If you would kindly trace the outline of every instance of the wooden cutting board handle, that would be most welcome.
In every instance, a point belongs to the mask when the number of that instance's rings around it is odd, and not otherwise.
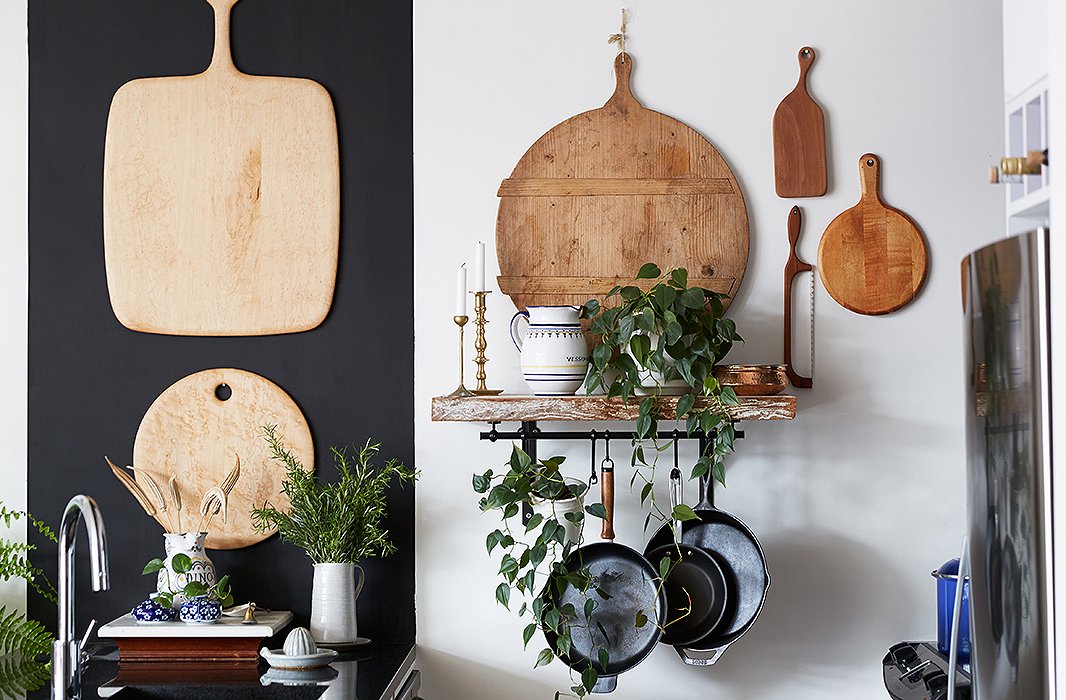
[[[626,53],[622,52],[615,58],[614,67],[616,78],[616,89],[604,106],[623,114],[627,113],[632,109],[641,109],[642,105],[633,94],[630,84],[633,66],[633,59]]]
[[[802,226],[802,215],[799,206],[793,206],[789,214],[787,226],[790,247],[789,254],[784,271],[784,347],[786,374],[794,387],[801,388],[811,388],[813,384],[812,378],[799,375],[793,368],[792,359],[792,323],[793,315],[792,304],[793,286],[796,275],[802,272],[813,272],[813,267],[808,263],[801,261],[798,256],[796,250]]]
[[[816,57],[816,52],[812,47],[806,46],[799,50],[797,56],[799,64],[800,72],[797,84],[797,89],[802,89],[806,94],[808,91],[806,81],[808,72],[813,65]]]
[[[205,73],[225,75],[240,75],[232,59],[230,30],[231,8],[240,0],[205,0],[214,8],[215,27],[213,52],[211,61]]]

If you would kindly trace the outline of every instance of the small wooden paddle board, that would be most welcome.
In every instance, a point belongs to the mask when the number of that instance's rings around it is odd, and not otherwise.
[[[820,241],[818,253],[818,271],[823,284],[830,296],[844,307],[861,314],[878,315],[895,311],[911,301],[918,293],[925,279],[927,268],[927,248],[925,240],[916,223],[906,214],[884,203],[879,194],[880,160],[876,155],[868,153],[858,159],[862,191],[859,203],[837,216],[826,229]]]
[[[824,115],[821,108],[808,93],[806,82],[807,75],[816,58],[816,53],[810,46],[801,48],[798,55],[800,73],[797,85],[780,103],[773,117],[773,138],[776,194],[781,197],[812,197],[824,195],[827,191],[826,154]]]
[[[132,80],[117,91],[111,104],[105,143],[103,197],[105,262],[110,300],[118,320],[129,329],[160,334],[222,336],[286,333],[314,329],[327,315],[334,291],[339,241],[339,167],[336,120],[330,95],[320,84],[306,79],[254,76],[241,73],[233,64],[230,49],[230,9],[237,0],[208,0],[215,10],[215,48],[210,67],[199,75]]]

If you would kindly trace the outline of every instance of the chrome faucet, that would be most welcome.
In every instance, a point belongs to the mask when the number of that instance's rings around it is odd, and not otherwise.
[[[51,696],[53,700],[78,700],[81,694],[82,647],[96,621],[91,622],[85,637],[80,641],[74,638],[74,549],[79,518],[84,520],[89,541],[92,587],[94,591],[107,590],[109,586],[108,555],[105,528],[99,508],[93,498],[83,495],[77,495],[70,500],[64,511],[58,533],[59,547],[58,572],[58,640],[53,643],[52,660],[52,691]]]

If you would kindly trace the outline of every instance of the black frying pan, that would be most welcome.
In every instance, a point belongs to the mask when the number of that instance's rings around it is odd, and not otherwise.
[[[733,585],[726,594],[736,602],[729,621],[698,641],[675,648],[686,664],[701,666],[710,665],[716,662],[729,646],[747,631],[754,622],[762,608],[770,581],[764,555],[756,537],[746,525],[733,515],[713,507],[708,500],[709,473],[700,479],[700,501],[695,510],[699,520],[685,521],[682,525],[682,543],[706,550],[727,570],[727,581]],[[671,542],[673,537],[669,529],[661,528],[648,543],[646,552]]]
[[[700,548],[682,542],[681,522],[671,519],[674,535],[670,543],[645,550],[645,557],[662,574],[667,570],[663,583],[667,599],[666,621],[660,642],[676,646],[683,646],[697,642],[718,629],[721,624],[729,622],[733,617],[726,618],[727,611],[732,612],[729,604],[727,573],[712,554]],[[671,473],[671,509],[683,501],[681,471],[675,466]],[[668,532],[672,529],[670,525],[664,525]],[[675,440],[675,464],[677,444]]]
[[[613,502],[614,498],[613,463],[607,458],[602,464],[601,498],[608,516],[605,520],[602,536],[604,541],[583,546],[573,551],[564,563],[571,572],[584,565],[588,567],[595,583],[587,595],[597,601],[591,628],[585,627],[582,611],[587,596],[571,585],[560,593],[556,578],[550,578],[541,596],[558,607],[571,603],[580,615],[571,628],[571,648],[567,654],[557,654],[571,668],[581,672],[592,664],[599,676],[592,693],[608,693],[616,688],[617,675],[637,665],[653,650],[660,638],[666,607],[666,595],[658,584],[656,571],[640,553],[626,546],[613,542]],[[610,658],[606,668],[599,666],[598,653],[599,646],[606,646]],[[545,629],[545,637],[551,649],[557,650],[558,635],[549,629]],[[641,628],[635,624],[638,611],[643,611],[649,619]],[[606,630],[607,638],[603,637],[597,622]],[[603,591],[607,596],[600,596],[596,589]]]

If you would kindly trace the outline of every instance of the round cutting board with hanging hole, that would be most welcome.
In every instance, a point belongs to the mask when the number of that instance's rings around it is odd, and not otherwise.
[[[907,214],[884,203],[879,192],[880,160],[876,155],[867,153],[858,160],[862,192],[859,202],[836,217],[825,230],[818,248],[818,271],[824,286],[833,299],[849,310],[866,315],[879,315],[895,311],[911,301],[921,289],[927,271],[927,249],[925,240],[917,225]]]
[[[240,476],[228,498],[227,522],[223,523],[220,513],[212,518],[206,543],[209,549],[234,549],[248,546],[270,537],[276,531],[256,532],[250,512],[268,501],[280,509],[287,509],[290,501],[280,493],[286,472],[283,464],[272,459],[269,446],[263,436],[263,425],[273,425],[286,447],[308,469],[313,469],[314,455],[311,431],[299,407],[279,386],[259,375],[239,369],[221,368],[201,371],[184,378],[167,388],[150,406],[141,423],[135,440],[133,458],[137,482],[152,498],[154,493],[148,482],[148,475],[158,485],[169,505],[166,513],[157,508],[156,520],[168,530],[190,530],[196,528],[202,496],[212,487],[222,484],[240,455]],[[176,514],[167,483],[175,475],[181,504]]]
[[[579,114],[552,128],[532,145],[500,187],[496,243],[500,270],[499,287],[520,310],[530,305],[582,304],[591,297],[601,296],[617,285],[629,284],[643,263],[656,262],[664,271],[672,267],[686,267],[690,284],[735,296],[745,272],[749,247],[748,221],[744,199],[734,174],[719,153],[700,133],[676,119],[644,107],[630,90],[633,59],[623,52],[615,59],[616,91],[603,107]]]

